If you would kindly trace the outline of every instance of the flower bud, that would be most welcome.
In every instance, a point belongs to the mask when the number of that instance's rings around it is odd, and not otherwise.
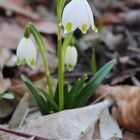
[[[66,67],[68,71],[72,71],[75,66],[77,63],[78,54],[76,48],[73,46],[68,46],[66,50],[65,61]]]
[[[31,40],[32,39],[26,38],[24,37],[20,42],[18,45],[17,50],[17,65],[23,64],[27,64],[29,67],[34,68],[35,66],[37,55],[37,50],[35,46]]]

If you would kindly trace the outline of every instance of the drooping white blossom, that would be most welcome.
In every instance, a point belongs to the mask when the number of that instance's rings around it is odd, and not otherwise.
[[[34,68],[35,66],[37,55],[37,50],[35,46],[31,40],[32,39],[26,38],[24,37],[19,43],[17,49],[17,65],[23,64],[27,64],[29,67]]]
[[[94,20],[92,11],[87,1],[88,0],[71,0],[71,2],[69,2],[66,6],[63,11],[62,18],[62,24],[64,28],[66,34],[67,33],[68,33],[75,30],[77,28],[78,28],[84,33],[88,32],[86,31],[91,27],[95,32],[99,32],[98,31],[94,23]]]
[[[76,50],[75,46],[68,46],[66,50],[65,59],[65,64],[68,71],[72,71],[76,64],[77,64],[77,60],[78,56],[77,49]]]

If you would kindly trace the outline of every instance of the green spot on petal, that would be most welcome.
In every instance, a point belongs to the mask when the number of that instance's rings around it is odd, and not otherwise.
[[[72,64],[67,64],[66,67],[69,72],[73,71],[74,67]]]
[[[31,67],[34,68],[35,64],[35,60],[33,58],[30,63]]]
[[[20,59],[17,55],[17,63],[16,61],[17,65],[20,65],[21,64]]]
[[[86,33],[87,29],[87,25],[85,24],[83,24],[82,27],[82,32],[85,33]]]
[[[66,25],[66,31],[69,32],[71,31],[72,27],[72,23],[70,22],[69,21]]]
[[[22,62],[22,64],[26,64],[26,58],[24,58]]]
[[[96,28],[95,24],[93,29],[97,34],[98,31],[97,26]]]

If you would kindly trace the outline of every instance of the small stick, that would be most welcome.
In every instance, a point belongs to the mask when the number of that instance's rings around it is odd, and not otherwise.
[[[16,131],[5,128],[1,128],[0,126],[0,131],[1,131],[12,134],[22,137],[26,138],[30,138],[34,137],[39,140],[50,140],[47,138],[42,137],[31,135],[29,134]]]

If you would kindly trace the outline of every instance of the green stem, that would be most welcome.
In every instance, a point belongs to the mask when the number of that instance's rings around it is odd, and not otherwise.
[[[64,0],[58,0],[57,5],[57,17],[58,33],[58,39],[57,37],[58,41],[58,74],[59,90],[59,109],[62,110],[64,109],[64,68],[63,53],[62,41],[61,34],[61,24],[60,26],[61,22],[61,15],[63,6],[60,4],[64,3]]]
[[[52,98],[54,97],[53,89],[52,82],[48,66],[48,63],[46,57],[46,47],[44,42],[40,34],[34,26],[30,23],[27,25],[27,29],[28,27],[31,33],[32,33],[39,48],[39,50],[41,54],[43,60],[45,71],[46,78],[48,83],[49,93]]]

